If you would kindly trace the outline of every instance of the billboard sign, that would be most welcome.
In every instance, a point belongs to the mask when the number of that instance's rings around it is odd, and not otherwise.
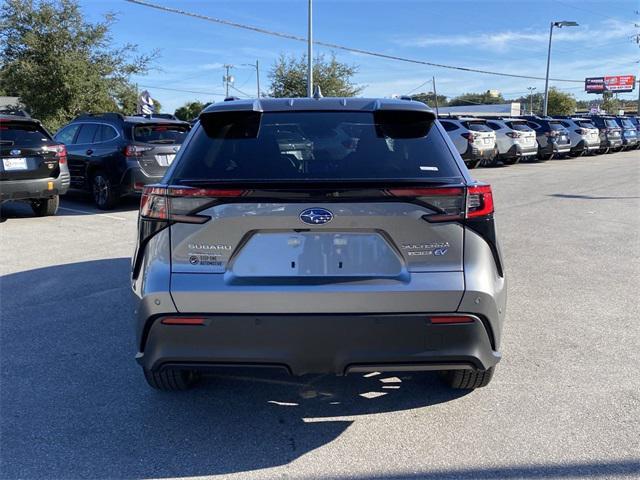
[[[635,76],[631,75],[626,75],[622,76],[605,76],[604,80],[607,91],[616,92],[630,92],[634,90],[635,82]]]
[[[585,79],[585,91],[588,93],[601,93],[605,91],[605,84],[604,77],[592,77]]]
[[[588,93],[617,92],[621,93],[633,91],[635,86],[635,76],[631,75],[623,75],[621,76],[610,76],[585,78],[585,91]]]

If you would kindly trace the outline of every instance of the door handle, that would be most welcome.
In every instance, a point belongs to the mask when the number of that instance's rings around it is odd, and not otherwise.
[[[93,150],[92,149],[88,149],[86,152],[87,155],[91,155],[93,154]]]

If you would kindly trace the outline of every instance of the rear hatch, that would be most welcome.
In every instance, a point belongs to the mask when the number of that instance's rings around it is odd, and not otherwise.
[[[160,121],[156,123],[142,123],[134,125],[132,135],[140,166],[147,175],[154,176],[163,176],[167,169],[172,163],[190,129],[189,123],[165,122]]]
[[[565,128],[559,120],[552,120],[548,122],[549,126],[550,132],[558,145],[563,146],[569,146],[571,142],[570,139],[568,130]]]
[[[479,150],[489,150],[494,149],[496,137],[494,131],[488,126],[484,120],[474,120],[470,121],[462,121],[463,125],[469,130],[470,130],[473,136],[473,146]]]
[[[523,121],[509,121],[505,124],[519,135],[514,139],[523,147],[537,147],[536,139],[536,135],[535,131],[526,124],[526,121],[522,120]]]
[[[171,185],[186,187],[170,199],[170,210],[179,215],[187,214],[193,223],[175,223],[170,227],[171,247],[172,293],[179,310],[187,311],[195,305],[202,309],[251,308],[252,294],[273,294],[268,303],[277,312],[276,299],[287,292],[291,301],[299,300],[297,310],[333,311],[355,309],[384,311],[400,308],[393,300],[413,293],[408,309],[455,311],[463,293],[463,225],[453,221],[436,221],[444,216],[458,214],[465,203],[463,178],[438,129],[421,124],[422,137],[402,138],[370,112],[272,112],[258,115],[259,120],[233,120],[234,125],[217,126],[215,116],[208,128],[206,117],[170,175]],[[340,293],[329,301],[307,295],[311,292]],[[291,149],[291,131],[297,131],[295,154]],[[367,300],[369,305],[348,304]],[[334,138],[337,145],[327,145]]]
[[[608,138],[615,141],[621,139],[622,130],[616,121],[612,118],[605,118],[604,121],[606,128],[606,133]]]
[[[11,120],[7,121],[3,119],[0,123],[0,180],[16,180],[37,179],[58,176],[60,171],[56,149],[56,143],[41,125],[33,121],[25,120]]]

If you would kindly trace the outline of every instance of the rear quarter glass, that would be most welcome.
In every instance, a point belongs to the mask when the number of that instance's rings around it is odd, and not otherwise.
[[[170,179],[172,183],[187,183],[191,180],[234,182],[276,180],[296,182],[307,180],[396,180],[461,182],[462,175],[440,131],[433,125],[425,136],[414,138],[390,138],[383,133],[388,130],[375,122],[371,112],[268,112],[261,116],[256,134],[255,124],[250,125],[251,135],[243,136],[242,125],[229,125],[229,135],[224,136],[216,129],[215,138],[209,136],[205,128],[198,126],[182,153]]]

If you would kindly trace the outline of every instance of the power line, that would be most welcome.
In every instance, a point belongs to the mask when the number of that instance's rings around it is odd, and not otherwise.
[[[155,86],[139,84],[140,87],[171,91],[189,93],[217,96],[224,96],[224,93],[217,93],[201,91],[187,90],[183,89],[179,89],[164,87]]]
[[[314,44],[332,49],[346,51],[379,58],[435,67],[482,74],[506,77],[539,80],[545,80],[545,77],[539,77],[508,73],[435,63],[366,50],[320,41],[313,41]],[[175,8],[162,6],[142,0],[125,0],[128,2],[167,12],[183,15],[250,31],[306,43],[308,39],[296,35],[268,30],[263,28],[199,14],[182,10]],[[584,80],[550,78],[549,80],[559,82],[582,83]]]

